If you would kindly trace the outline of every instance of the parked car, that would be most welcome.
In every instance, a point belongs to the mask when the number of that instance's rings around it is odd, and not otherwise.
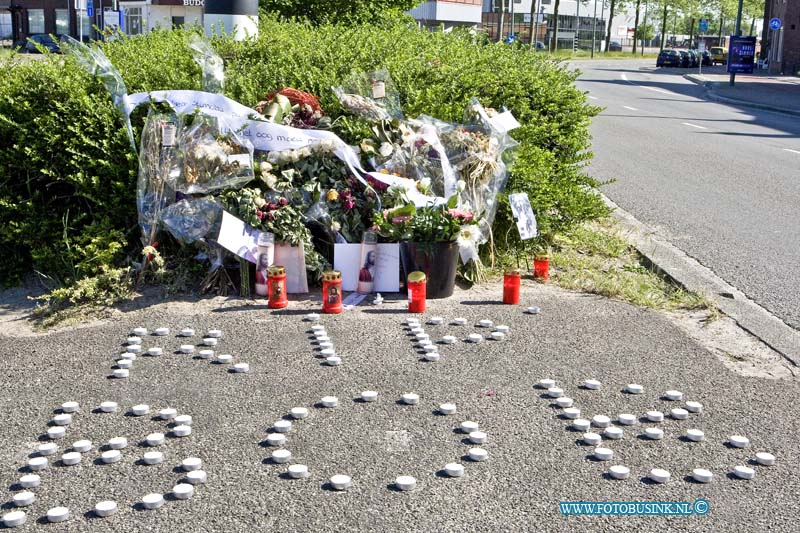
[[[690,58],[690,63],[689,67],[691,68],[698,67],[699,65],[699,58],[698,53],[694,50],[688,50],[688,51]]]
[[[40,45],[52,53],[61,53],[60,47],[56,41],[54,41],[52,36],[48,34],[35,34],[28,37],[28,39],[17,48],[20,53],[40,53],[37,45]],[[60,39],[60,35],[55,37]]]
[[[702,53],[702,58],[701,62],[703,66],[713,66],[713,57],[709,51],[705,49]]]
[[[680,54],[677,50],[671,49],[663,49],[659,54],[657,59],[656,66],[659,67],[681,67],[681,58]]]
[[[721,47],[710,47],[709,51],[712,57],[712,65],[718,64],[725,65],[727,64],[728,54],[728,49]]]
[[[610,41],[608,48],[608,51],[613,52],[621,52],[622,50],[622,46],[620,42],[616,41]]]
[[[536,41],[535,44],[535,50],[540,51],[546,50],[547,48],[544,42],[538,41]]]
[[[680,50],[679,53],[681,58],[680,67],[683,68],[688,68],[691,66],[692,60],[691,62],[691,57],[688,51],[684,50]]]

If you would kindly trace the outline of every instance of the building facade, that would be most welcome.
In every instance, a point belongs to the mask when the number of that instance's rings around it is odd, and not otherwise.
[[[450,29],[454,27],[479,27],[482,19],[482,6],[483,0],[451,0],[439,1],[426,1],[411,10],[410,14],[419,22],[420,26],[433,30],[440,29]]]
[[[762,39],[762,59],[768,59],[770,72],[775,74],[800,75],[800,3],[796,0],[766,0]],[[769,22],[774,18],[781,20],[781,27],[778,31],[769,29]]]

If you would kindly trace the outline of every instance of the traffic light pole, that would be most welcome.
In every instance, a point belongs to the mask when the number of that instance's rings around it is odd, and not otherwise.
[[[738,4],[738,8],[736,20],[735,31],[735,35],[737,36],[741,35],[741,23],[743,7],[743,0],[739,0]],[[729,82],[730,86],[734,86],[735,82],[735,72],[731,72]],[[729,48],[728,55],[728,63],[730,64],[731,51]],[[730,42],[729,45],[730,48]]]

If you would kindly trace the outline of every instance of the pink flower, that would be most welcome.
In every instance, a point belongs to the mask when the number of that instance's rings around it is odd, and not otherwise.
[[[277,209],[278,209],[279,206],[277,204],[270,202],[267,207],[268,209],[268,211],[273,211]]]
[[[410,221],[412,217],[410,216],[400,216],[392,218],[392,223],[397,224],[405,223],[406,222]]]
[[[267,213],[266,214],[266,218],[270,221],[274,220],[275,215],[273,212],[269,212]]]
[[[289,204],[289,203],[288,199],[282,197],[281,199],[280,197],[279,204],[281,206],[285,206]]]
[[[474,218],[474,214],[470,212],[459,209],[449,209],[448,214],[453,218],[465,222],[471,222]]]
[[[354,201],[351,199],[345,201],[344,204],[345,209],[350,210],[354,209],[356,205],[355,201]]]
[[[257,218],[263,220],[265,213],[260,210],[257,209],[255,215],[256,213]]]

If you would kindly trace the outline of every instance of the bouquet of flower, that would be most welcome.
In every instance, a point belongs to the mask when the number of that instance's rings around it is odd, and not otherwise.
[[[268,121],[302,129],[328,129],[330,125],[330,118],[326,117],[318,100],[314,95],[291,88],[284,88],[279,91],[272,92],[266,96],[265,100],[259,102],[255,108],[257,112],[265,116]]]

